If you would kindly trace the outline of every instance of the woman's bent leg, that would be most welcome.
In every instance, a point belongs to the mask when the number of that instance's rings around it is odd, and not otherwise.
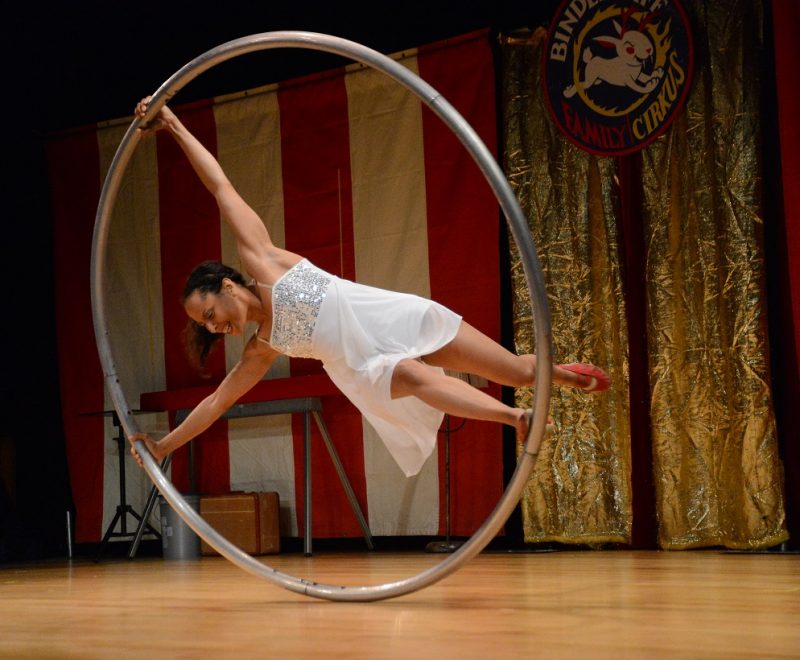
[[[527,432],[528,418],[525,410],[508,406],[491,396],[460,379],[448,376],[425,364],[411,359],[404,359],[397,364],[393,373],[391,390],[392,398],[401,398],[407,396],[415,396],[429,405],[447,414],[465,418],[499,422],[513,426],[517,429],[518,434]]]

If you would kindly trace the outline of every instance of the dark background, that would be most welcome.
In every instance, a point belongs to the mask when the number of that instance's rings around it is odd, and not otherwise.
[[[0,253],[4,285],[0,298],[0,338],[3,348],[3,373],[0,379],[0,537],[0,561],[33,559],[66,554],[65,510],[72,507],[61,421],[54,312],[52,258],[52,222],[44,144],[51,133],[130,115],[137,100],[153,91],[179,68],[207,50],[232,39],[273,30],[309,30],[351,39],[384,53],[392,53],[480,29],[503,32],[546,24],[558,4],[557,0],[429,2],[377,2],[359,9],[333,2],[259,2],[171,3],[169,7],[140,3],[62,3],[46,5],[23,0],[3,9],[1,32],[4,46],[2,95],[4,231]],[[189,84],[177,97],[181,103],[268,84],[345,64],[341,58],[305,50],[281,49],[244,56],[216,67]]]

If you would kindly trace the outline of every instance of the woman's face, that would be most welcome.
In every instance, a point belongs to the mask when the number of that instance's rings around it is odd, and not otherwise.
[[[230,280],[225,278],[219,293],[202,293],[196,290],[185,300],[184,307],[188,316],[197,323],[204,326],[210,333],[238,335],[242,334],[247,320],[247,310],[246,305],[237,291],[236,285]]]

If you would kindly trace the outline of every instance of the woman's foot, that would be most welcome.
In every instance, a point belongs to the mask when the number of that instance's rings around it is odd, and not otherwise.
[[[518,443],[523,443],[527,440],[528,431],[533,414],[531,409],[524,410],[520,409],[519,411],[519,415],[515,424],[516,432],[516,438]]]
[[[573,377],[563,384],[570,384],[580,388],[584,391],[593,393],[605,391],[609,388],[611,383],[608,374],[597,366],[587,363],[572,363],[570,364],[558,365],[558,368],[577,375],[577,379]]]
[[[532,409],[524,410],[520,409],[520,414],[515,424],[516,432],[516,438],[518,443],[524,443],[527,439],[528,431],[533,417],[533,413]],[[549,416],[546,427],[548,431],[552,431],[554,427],[554,423],[552,418]]]

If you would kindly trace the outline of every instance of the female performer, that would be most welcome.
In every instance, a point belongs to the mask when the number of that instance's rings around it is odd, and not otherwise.
[[[263,222],[236,191],[217,161],[166,106],[143,132],[168,131],[181,147],[199,178],[216,199],[221,216],[233,231],[244,268],[252,279],[218,262],[202,262],[189,276],[181,299],[189,319],[190,347],[201,366],[214,342],[226,334],[241,335],[249,321],[257,326],[237,364],[214,391],[199,404],[180,425],[158,442],[142,432],[129,437],[132,444],[141,439],[157,461],[203,432],[263,377],[279,354],[320,359],[330,378],[373,426],[405,474],[416,475],[432,451],[444,414],[513,425],[520,440],[528,431],[530,411],[509,406],[456,377],[445,375],[444,369],[478,375],[506,386],[531,386],[535,381],[536,356],[513,354],[438,303],[420,297],[365,286],[328,274],[299,255],[274,245]],[[594,392],[609,388],[607,373],[592,364],[570,364],[553,367],[553,382]],[[136,116],[144,117],[150,96],[137,103]],[[130,450],[141,466],[142,462],[134,446]]]

